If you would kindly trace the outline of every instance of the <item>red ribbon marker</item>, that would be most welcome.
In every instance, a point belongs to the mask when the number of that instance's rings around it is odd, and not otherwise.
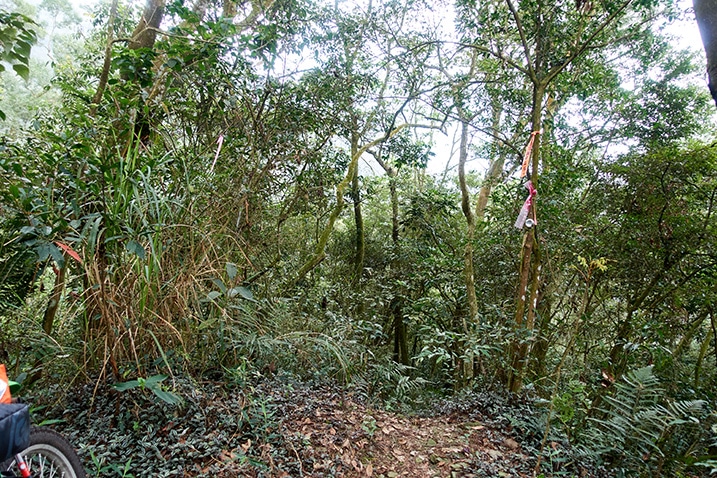
[[[525,201],[522,207],[518,217],[515,223],[515,227],[518,229],[522,229],[524,226],[526,221],[534,198],[537,194],[537,189],[533,186],[532,181],[527,181],[524,185],[529,191],[529,196]],[[534,219],[534,224],[538,221]]]

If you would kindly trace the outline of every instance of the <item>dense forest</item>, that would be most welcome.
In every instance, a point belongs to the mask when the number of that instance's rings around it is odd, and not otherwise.
[[[706,476],[717,468],[717,133],[711,91],[717,79],[717,22],[708,1],[644,0],[335,0],[147,0],[145,5],[118,0],[102,0],[81,8],[64,0],[14,1],[0,4],[0,361],[23,386],[23,392],[51,410],[77,390],[87,390],[93,407],[103,406],[123,424],[117,401],[126,399],[180,418],[192,404],[192,389],[245,396],[241,429],[243,475],[299,476],[305,469],[280,475],[268,454],[250,455],[251,443],[276,441],[263,408],[277,387],[326,387],[382,410],[412,415],[441,402],[475,408],[489,399],[513,409],[510,427],[521,432],[534,476],[585,476],[586,469],[618,476]],[[128,460],[105,467],[98,445],[80,450],[97,476],[143,476]],[[705,12],[701,44],[683,50],[672,35],[676,25],[698,31],[694,12]],[[358,419],[369,440],[377,426],[365,417]],[[142,428],[149,418],[130,418],[128,427]],[[373,467],[353,462],[369,477]]]

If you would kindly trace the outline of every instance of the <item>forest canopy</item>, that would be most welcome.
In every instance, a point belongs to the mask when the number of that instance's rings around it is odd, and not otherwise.
[[[552,433],[601,462],[645,473],[717,468],[714,450],[717,401],[717,137],[703,50],[682,50],[670,35],[675,25],[696,29],[694,10],[675,0],[370,0],[365,2],[294,0],[149,0],[143,5],[117,0],[95,2],[81,10],[65,0],[15,1],[0,8],[0,360],[31,388],[62,380],[118,382],[160,374],[218,378],[237,370],[335,380],[385,404],[419,403],[435,396],[489,388],[542,401],[545,439]],[[645,411],[654,419],[638,437],[627,436]],[[648,388],[650,400],[635,397],[636,387]]]

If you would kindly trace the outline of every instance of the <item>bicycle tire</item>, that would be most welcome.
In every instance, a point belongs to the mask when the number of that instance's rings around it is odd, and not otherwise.
[[[30,446],[21,453],[29,467],[33,478],[87,478],[79,458],[69,441],[60,434],[49,428],[37,427],[32,427],[30,435]],[[0,470],[20,476],[13,458],[1,464]]]

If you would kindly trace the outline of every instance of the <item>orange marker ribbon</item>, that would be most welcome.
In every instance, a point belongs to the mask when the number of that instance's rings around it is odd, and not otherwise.
[[[525,150],[521,169],[520,178],[522,178],[526,176],[529,164],[530,164],[530,159],[536,136],[541,133],[539,131],[532,131],[530,138]]]

